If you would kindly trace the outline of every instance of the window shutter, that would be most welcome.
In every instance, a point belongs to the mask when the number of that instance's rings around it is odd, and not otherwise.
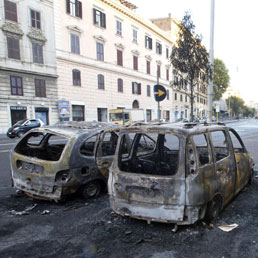
[[[75,3],[75,7],[76,13],[75,15],[78,17],[82,18],[82,3],[80,1],[76,1]]]
[[[97,24],[96,15],[96,10],[97,9],[93,8],[93,23],[96,24]]]
[[[101,27],[106,28],[106,17],[105,13],[101,13]]]
[[[66,0],[66,12],[70,14],[70,0]]]
[[[132,93],[135,94],[134,89],[134,82],[132,82]]]
[[[78,2],[79,4],[78,9],[79,7],[79,17],[82,18],[82,2]]]
[[[141,83],[138,83],[138,94],[141,95]]]
[[[160,54],[162,54],[162,44],[160,44]]]
[[[150,49],[152,49],[152,38],[149,38],[150,45],[149,43],[150,46]]]

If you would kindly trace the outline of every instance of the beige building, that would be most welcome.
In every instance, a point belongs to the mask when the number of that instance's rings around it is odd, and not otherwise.
[[[39,118],[47,124],[54,123],[58,120],[57,111],[56,61],[55,52],[55,40],[53,28],[54,19],[53,16],[53,0],[26,0],[22,1],[14,0],[0,0],[0,88],[1,92],[0,97],[0,133],[6,133],[7,129],[17,121],[26,118]]]

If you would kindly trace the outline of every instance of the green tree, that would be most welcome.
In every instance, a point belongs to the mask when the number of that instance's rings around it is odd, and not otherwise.
[[[195,26],[191,19],[191,15],[187,12],[186,12],[179,26],[178,38],[174,47],[173,47],[170,59],[175,77],[181,76],[183,83],[179,83],[178,80],[174,80],[174,86],[178,87],[179,86],[184,87],[186,84],[190,86],[190,94],[186,92],[190,99],[191,107],[191,114],[190,112],[191,121],[193,121],[193,105],[195,96],[194,95],[194,88],[197,84],[199,80],[200,74],[201,72],[206,76],[202,76],[202,80],[206,82],[211,78],[212,74],[212,70],[211,66],[209,62],[209,56],[207,51],[201,43],[201,37],[197,34],[195,34]]]
[[[231,98],[230,96],[228,100],[227,98],[227,103],[230,103],[230,109],[232,110],[231,114],[233,115],[231,116],[237,116],[241,114],[245,105],[244,104],[244,100],[240,98],[235,96],[231,96]]]
[[[243,111],[243,116],[246,117],[251,117],[255,116],[255,112],[256,113],[254,108],[249,108],[251,107],[244,106]]]
[[[229,85],[230,77],[228,73],[228,70],[225,65],[223,61],[217,58],[215,58],[214,61],[213,81],[214,89],[214,100],[219,100],[222,96],[222,95],[226,90]]]

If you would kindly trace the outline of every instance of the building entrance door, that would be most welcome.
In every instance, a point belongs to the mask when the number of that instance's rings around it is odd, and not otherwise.
[[[21,120],[26,119],[27,115],[26,114],[27,108],[25,107],[16,106],[12,106],[10,107],[11,113],[11,120],[12,126],[16,123]]]

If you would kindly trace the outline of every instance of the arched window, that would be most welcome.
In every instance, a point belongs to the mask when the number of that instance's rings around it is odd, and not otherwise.
[[[73,85],[76,86],[81,86],[81,72],[79,70],[75,69],[72,70],[73,81]]]
[[[120,77],[117,81],[118,88],[118,92],[123,92],[123,81]]]
[[[138,109],[139,107],[139,102],[136,100],[134,100],[132,106],[134,109]]]
[[[98,74],[98,89],[103,89],[104,91],[105,87],[104,80],[104,76],[102,74]]]

